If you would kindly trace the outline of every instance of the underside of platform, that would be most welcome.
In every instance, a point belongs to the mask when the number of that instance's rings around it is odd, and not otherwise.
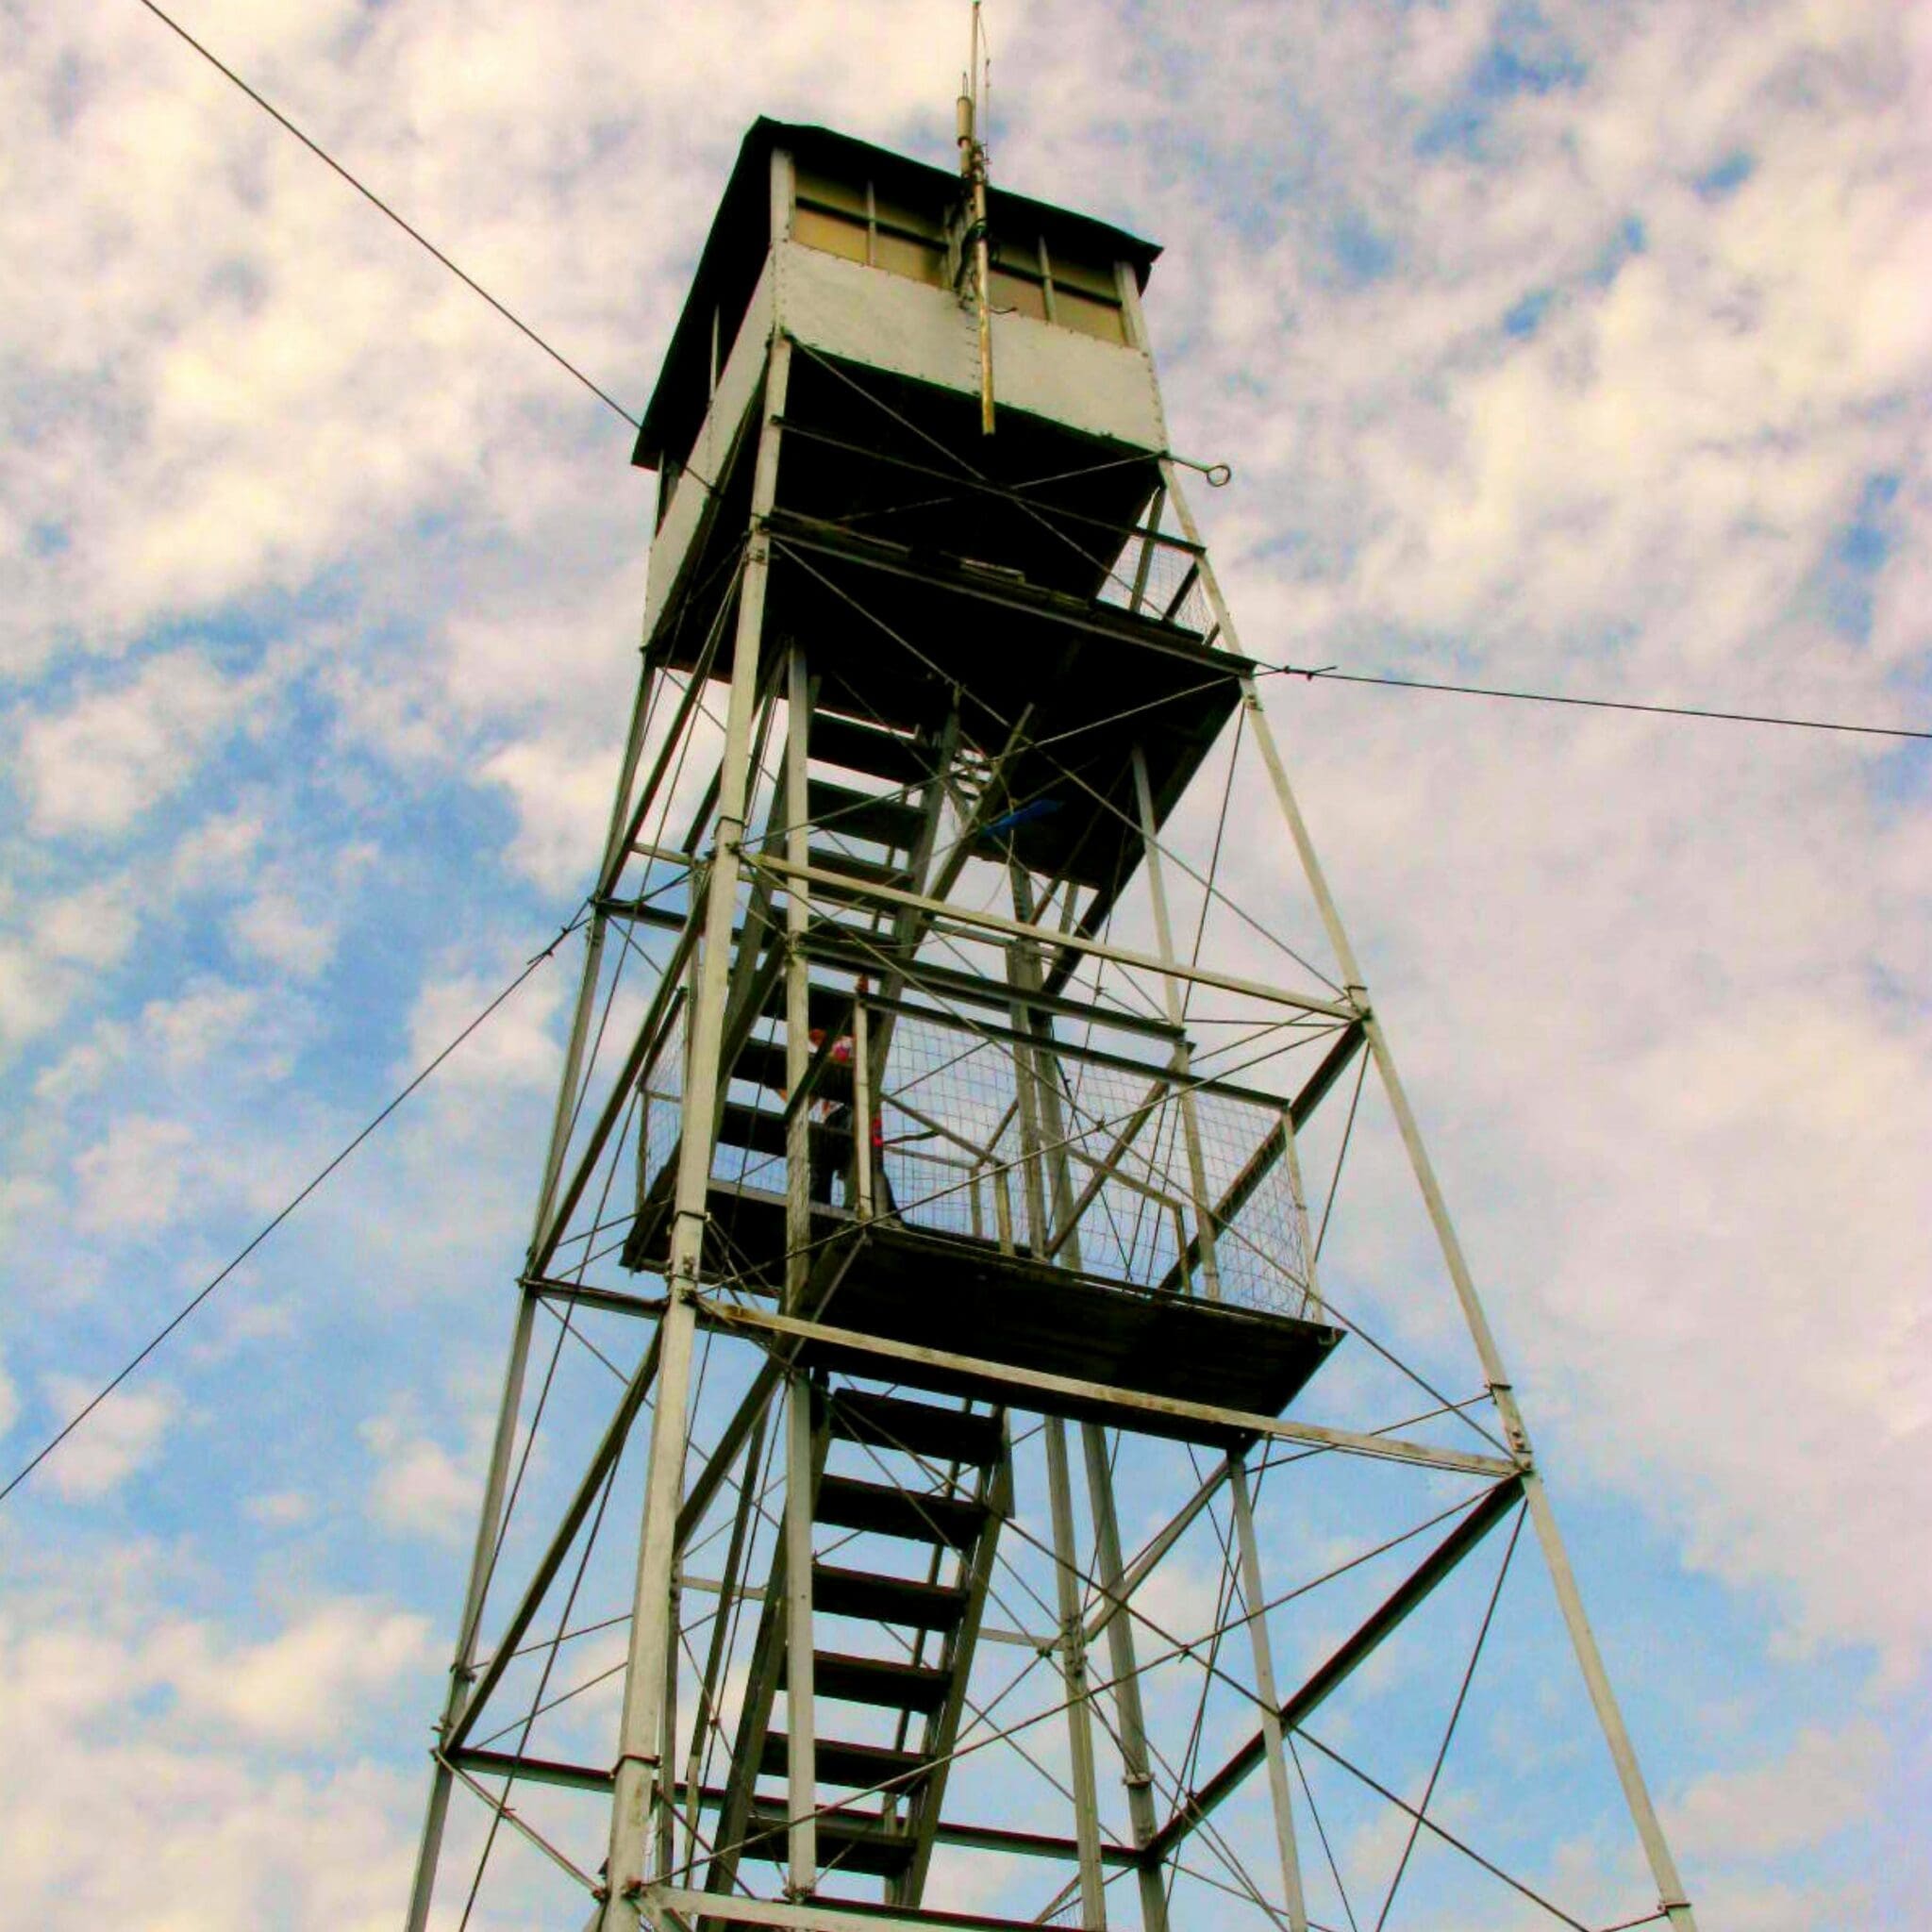
[[[974,1360],[1091,1385],[1091,1393],[1040,1391],[1024,1405],[1067,1417],[1230,1448],[1248,1439],[1238,1427],[1192,1416],[1168,1415],[1114,1399],[1109,1391],[1274,1418],[1282,1414],[1338,1344],[1342,1331],[1324,1323],[1081,1274],[972,1237],[918,1229],[885,1218],[861,1224],[842,1208],[813,1207],[815,1320],[839,1329],[968,1361],[939,1364],[821,1339],[807,1341],[797,1357],[802,1366],[894,1381],[909,1388],[997,1403],[1019,1400],[1010,1385],[969,1366]],[[784,1244],[784,1199],[771,1191],[714,1184],[709,1200],[717,1279],[755,1293],[775,1296]]]
[[[1322,1324],[1091,1277],[962,1237],[935,1234],[881,1221],[856,1231],[835,1290],[818,1315],[825,1323],[898,1343],[1091,1384],[1092,1397],[1041,1397],[1041,1405],[1068,1416],[1197,1441],[1231,1441],[1239,1432],[1122,1405],[1108,1398],[1109,1390],[1274,1417],[1289,1406],[1340,1340],[1340,1331]],[[902,1385],[990,1401],[1001,1400],[1001,1384],[965,1370],[894,1357],[890,1373]],[[865,1376],[883,1373],[877,1354],[817,1340],[805,1345],[799,1359],[806,1366]]]

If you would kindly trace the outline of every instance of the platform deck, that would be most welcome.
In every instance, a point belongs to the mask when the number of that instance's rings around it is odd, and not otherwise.
[[[841,1209],[816,1208],[812,1230],[821,1276],[837,1284],[815,1318],[836,1327],[921,1348],[1093,1384],[1092,1399],[1068,1396],[1053,1402],[1053,1413],[1230,1448],[1246,1440],[1240,1431],[1196,1419],[1158,1414],[1108,1395],[1111,1390],[1278,1418],[1341,1340],[1341,1331],[1322,1322],[1088,1275],[1021,1254],[1002,1254],[991,1242],[877,1220],[862,1225]],[[783,1232],[783,1198],[760,1190],[713,1187],[711,1205],[717,1258],[740,1285],[775,1292]],[[880,1356],[847,1344],[813,1340],[799,1356],[805,1365],[996,1404],[1013,1399],[1010,1388],[967,1370]]]

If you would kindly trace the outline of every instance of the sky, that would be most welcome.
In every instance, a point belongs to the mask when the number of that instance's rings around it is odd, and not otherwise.
[[[11,1472],[572,915],[592,870],[634,677],[654,492],[626,428],[129,0],[81,9],[0,5],[0,252],[10,265],[0,391],[0,1463]],[[1248,650],[1268,661],[1877,724],[1932,726],[1932,8],[1897,0],[1142,6],[1000,0],[991,8],[995,178],[1163,242],[1146,303],[1176,446],[1236,475],[1198,505]],[[1276,679],[1268,705],[1496,1322],[1704,1924],[1750,1932],[1923,1925],[1931,1915],[1932,1341],[1926,1311],[1932,1228],[1932,755],[1896,741],[1594,713]],[[575,968],[563,953],[0,1511],[0,1928],[66,1924],[108,1908],[140,1926],[391,1926],[399,1913]],[[643,403],[738,140],[758,112],[829,124],[945,164],[964,27],[958,5],[628,7],[183,0],[183,22],[633,411]],[[1287,848],[1260,829],[1232,855],[1240,892],[1261,907],[1287,892]]]

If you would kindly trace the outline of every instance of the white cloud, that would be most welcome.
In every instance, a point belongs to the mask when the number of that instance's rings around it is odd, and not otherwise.
[[[151,1463],[181,1407],[178,1396],[167,1384],[119,1389],[106,1399],[44,1465],[43,1477],[62,1497],[75,1501],[93,1502],[111,1493],[134,1473]],[[71,1374],[47,1374],[42,1381],[49,1407],[64,1424],[96,1393],[94,1387]]]
[[[315,1512],[312,1498],[295,1490],[264,1493],[248,1498],[242,1507],[250,1521],[270,1528],[284,1528],[297,1526],[310,1520]]]
[[[281,863],[264,870],[257,878],[254,894],[228,921],[229,935],[242,949],[299,978],[313,978],[335,958],[343,911],[378,858],[377,848],[366,841],[344,843],[305,873]]]
[[[1686,1856],[1715,1866],[1772,1858],[1815,1848],[1866,1815],[1883,1785],[1892,1755],[1880,1729],[1868,1720],[1857,1720],[1834,1731],[1807,1727],[1780,1757],[1739,1772],[1710,1774],[1692,1783],[1670,1808],[1670,1822]]]
[[[20,1413],[17,1387],[8,1373],[4,1357],[0,1357],[0,1439],[4,1439],[11,1430]]]
[[[264,998],[258,991],[215,980],[191,986],[178,999],[150,1002],[142,1011],[142,1032],[158,1048],[172,1074],[177,1074],[200,1066],[231,1049],[238,1038],[255,1026],[260,1016]]]
[[[229,932],[243,949],[300,977],[314,977],[334,958],[339,933],[335,922],[315,915],[293,891],[271,887],[258,891],[229,922]]]
[[[374,1519],[391,1534],[408,1537],[424,1534],[454,1547],[469,1534],[478,1502],[474,1472],[466,1472],[441,1445],[392,1415],[370,1419],[358,1432],[379,1464],[370,1491]]]
[[[58,1023],[64,1009],[70,990],[66,977],[55,972],[29,947],[0,938],[0,1044],[12,1048],[34,1038]]]
[[[14,928],[13,935],[0,934],[0,1049],[24,1047],[59,1025],[75,998],[126,958],[140,928],[140,908],[132,878],[125,874],[69,892],[0,900],[0,913]]]
[[[360,1708],[425,1659],[422,1622],[358,1599],[325,1599],[304,1607],[276,1635],[250,1643],[209,1624],[155,1616],[152,1578],[136,1568],[106,1600],[35,1599],[0,1617],[0,1718],[9,1742],[0,1772],[0,1806],[8,1819],[8,1883],[0,1901],[0,1924],[10,1932],[136,1909],[141,1924],[174,1932],[233,1932],[268,1923],[309,1932],[346,1927],[364,1932],[391,1922],[407,1884],[420,1780],[331,1745]],[[113,1821],[106,1833],[75,1833],[72,1820],[85,1814]]]
[[[194,1163],[194,1133],[181,1121],[132,1115],[110,1122],[105,1139],[76,1157],[73,1165],[80,1186],[78,1222],[88,1229],[120,1235],[150,1233],[172,1223],[180,1208],[183,1184]]]
[[[55,958],[96,968],[108,967],[123,959],[133,941],[138,923],[125,882],[101,883],[42,908],[35,923],[42,947]]]
[[[187,781],[203,757],[240,721],[251,694],[248,680],[225,677],[205,657],[189,648],[150,659],[125,679],[87,695],[62,710],[32,716],[21,733],[18,770],[34,826],[43,833],[115,834],[123,831]]]
[[[610,817],[614,762],[606,746],[596,754],[567,739],[536,739],[505,747],[483,763],[481,776],[508,791],[517,809],[519,830],[510,850],[511,860],[527,877],[551,890],[591,880]]]
[[[11,1248],[21,1229],[28,1225],[48,1225],[59,1204],[57,1192],[45,1180],[37,1175],[0,1175],[0,1249]]]
[[[534,974],[469,1038],[460,1051],[447,1059],[436,1076],[439,1088],[542,1087],[554,1084],[560,1073],[561,1056],[552,1029],[566,993],[559,975],[546,970]],[[444,1049],[503,990],[509,974],[493,979],[481,974],[464,974],[426,981],[417,994],[409,1023],[409,1071],[413,1074]]]
[[[180,1714],[192,1718],[209,1718],[251,1739],[291,1742],[317,1733],[349,1702],[381,1689],[425,1660],[429,1648],[426,1618],[376,1608],[361,1602],[338,1600],[311,1609],[275,1637],[258,1644],[219,1647],[204,1624],[158,1630],[154,1649],[165,1664]]]
[[[268,1011],[262,991],[208,977],[191,982],[178,996],[146,1002],[134,1024],[106,1019],[35,1078],[35,1096],[56,1109],[100,1089],[110,1076],[133,1064],[176,1082],[213,1062],[221,1063],[230,1080],[242,1074],[276,1078],[286,1072],[291,1050],[286,1013]]]
[[[115,1021],[102,1021],[89,1037],[73,1046],[35,1078],[34,1095],[53,1108],[60,1108],[80,1095],[97,1090],[115,1069],[124,1063],[134,1040],[132,1029]]]
[[[264,824],[260,812],[244,807],[206,818],[178,841],[170,864],[169,884],[174,891],[191,892],[219,886],[234,886],[247,877],[250,861],[263,836]]]

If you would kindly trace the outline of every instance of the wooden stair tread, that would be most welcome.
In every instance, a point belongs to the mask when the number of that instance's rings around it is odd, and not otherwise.
[[[732,1078],[763,1087],[782,1095],[786,1087],[786,1047],[783,1041],[751,1038],[745,1041],[732,1066]]]
[[[920,835],[924,818],[919,808],[897,797],[879,797],[820,778],[810,778],[808,789],[808,812],[815,829],[899,850],[911,851]]]
[[[999,1458],[1004,1443],[1004,1426],[997,1413],[971,1412],[958,1406],[918,1401],[859,1390],[840,1390],[831,1406],[830,1425],[835,1438],[896,1450],[929,1458],[989,1468]]]
[[[901,1829],[887,1829],[875,1819],[850,1819],[835,1811],[819,1814],[814,1829],[823,1863],[843,1872],[894,1877],[911,1861],[915,1848],[913,1840]],[[789,1815],[781,1803],[759,1798],[753,1803],[749,1821],[753,1830],[741,1847],[741,1857],[767,1862],[784,1862],[789,1855],[788,1834],[784,1828]]]
[[[720,1107],[718,1139],[721,1145],[743,1148],[763,1155],[781,1157],[786,1153],[786,1123],[780,1111],[727,1100]],[[808,1124],[811,1144],[829,1149],[839,1158],[849,1158],[852,1145],[851,1129],[840,1128],[815,1119]]]
[[[930,777],[933,755],[913,738],[870,725],[836,712],[815,712],[809,729],[808,742],[810,758],[902,785],[923,782]]]
[[[937,1710],[944,1701],[953,1680],[949,1670],[840,1652],[814,1651],[813,1686],[815,1698],[843,1701],[927,1714]],[[789,1682],[789,1671],[781,1668],[780,1686]]]
[[[990,1512],[983,1504],[962,1497],[906,1491],[898,1486],[829,1475],[822,1479],[814,1511],[814,1521],[826,1525],[878,1533],[965,1550],[977,1539]]]
[[[906,1795],[920,1785],[927,1762],[915,1751],[820,1738],[815,1743],[814,1767],[819,1781],[863,1791],[889,1788],[892,1795]],[[782,1732],[767,1732],[760,1755],[760,1774],[776,1776],[785,1774],[790,1769],[789,1738]]]
[[[814,1564],[812,1580],[814,1609],[819,1612],[950,1634],[959,1624],[966,1608],[968,1593],[964,1586],[944,1586],[915,1579],[858,1571],[833,1565]]]

